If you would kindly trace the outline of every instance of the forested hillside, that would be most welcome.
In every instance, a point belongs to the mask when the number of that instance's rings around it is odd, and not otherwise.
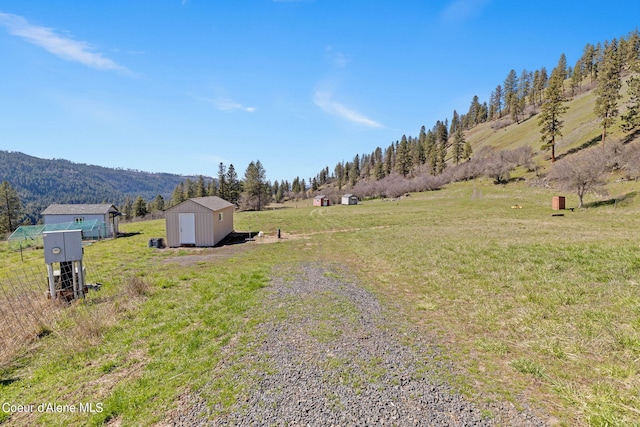
[[[111,203],[121,206],[127,197],[132,198],[139,196],[152,201],[158,194],[168,199],[175,186],[184,180],[185,176],[163,173],[151,173],[132,170],[118,169],[75,163],[60,159],[49,160],[38,158],[17,152],[0,151],[0,182],[7,180],[18,194],[22,204],[23,212],[33,223],[39,219],[39,214],[49,203]]]
[[[636,30],[625,36],[593,44],[587,43],[580,58],[571,67],[564,53],[559,53],[558,62],[552,67],[541,66],[538,70],[505,71],[505,80],[497,84],[486,102],[474,95],[466,112],[453,111],[451,117],[438,120],[431,127],[423,126],[417,130],[417,136],[403,135],[387,146],[378,146],[369,153],[354,154],[353,160],[338,162],[332,170],[328,165],[306,183],[297,176],[291,183],[284,181],[278,183],[279,193],[274,192],[275,199],[308,197],[321,192],[337,201],[341,192],[351,192],[361,197],[397,196],[407,191],[421,191],[434,189],[453,181],[481,176],[493,177],[497,182],[505,182],[516,167],[524,167],[537,178],[540,172],[547,173],[556,160],[598,144],[607,145],[619,151],[625,148],[630,154],[621,156],[635,164],[629,166],[615,161],[612,169],[625,167],[631,177],[637,177],[635,148],[628,143],[636,139],[640,126],[640,33]]]

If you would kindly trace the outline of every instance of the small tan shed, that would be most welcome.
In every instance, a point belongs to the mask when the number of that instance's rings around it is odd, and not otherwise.
[[[165,211],[167,246],[172,247],[188,246],[203,247],[215,246],[233,231],[233,219],[234,205],[216,196],[208,196],[189,199]]]

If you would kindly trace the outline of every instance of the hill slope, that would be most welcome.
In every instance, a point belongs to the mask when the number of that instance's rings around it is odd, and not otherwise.
[[[127,196],[134,197],[141,196],[147,200],[151,200],[159,194],[168,199],[176,185],[185,180],[184,176],[165,173],[152,173],[130,170],[108,168],[92,165],[74,163],[67,160],[57,159],[50,160],[42,159],[17,152],[0,151],[0,182],[7,180],[18,193],[26,214],[33,220],[37,220],[42,209],[51,203],[106,203],[121,204]]]
[[[538,122],[537,111],[531,109],[526,120],[516,123],[508,117],[480,124],[466,132],[466,139],[469,140],[475,153],[483,147],[491,147],[498,150],[511,150],[524,145],[531,146],[535,155],[535,160],[538,165],[545,167],[550,165],[550,152],[539,150],[542,144]],[[564,124],[562,130],[562,136],[556,140],[556,156],[561,158],[564,154],[573,152],[579,149],[599,142],[602,131],[601,125],[594,113],[595,95],[592,88],[585,88],[583,92],[567,100],[568,111],[562,117]],[[620,117],[608,132],[607,142],[621,141],[627,137],[620,129]],[[621,113],[626,112],[627,92],[626,76],[621,89],[623,97],[619,103]],[[565,89],[570,84],[565,80]]]

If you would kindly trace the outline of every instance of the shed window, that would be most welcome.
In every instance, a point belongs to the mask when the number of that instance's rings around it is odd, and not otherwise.
[[[220,212],[218,215],[218,217],[219,221],[223,221],[223,212]]]
[[[75,217],[74,220],[75,223],[82,223],[84,220],[84,218],[82,217]]]

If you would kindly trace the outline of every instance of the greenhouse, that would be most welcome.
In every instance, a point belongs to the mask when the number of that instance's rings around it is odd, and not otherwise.
[[[105,222],[98,220],[91,220],[87,221],[54,224],[23,226],[18,227],[8,238],[10,247],[19,247],[42,246],[42,232],[65,230],[81,230],[83,238],[88,240],[101,239],[107,236]]]

